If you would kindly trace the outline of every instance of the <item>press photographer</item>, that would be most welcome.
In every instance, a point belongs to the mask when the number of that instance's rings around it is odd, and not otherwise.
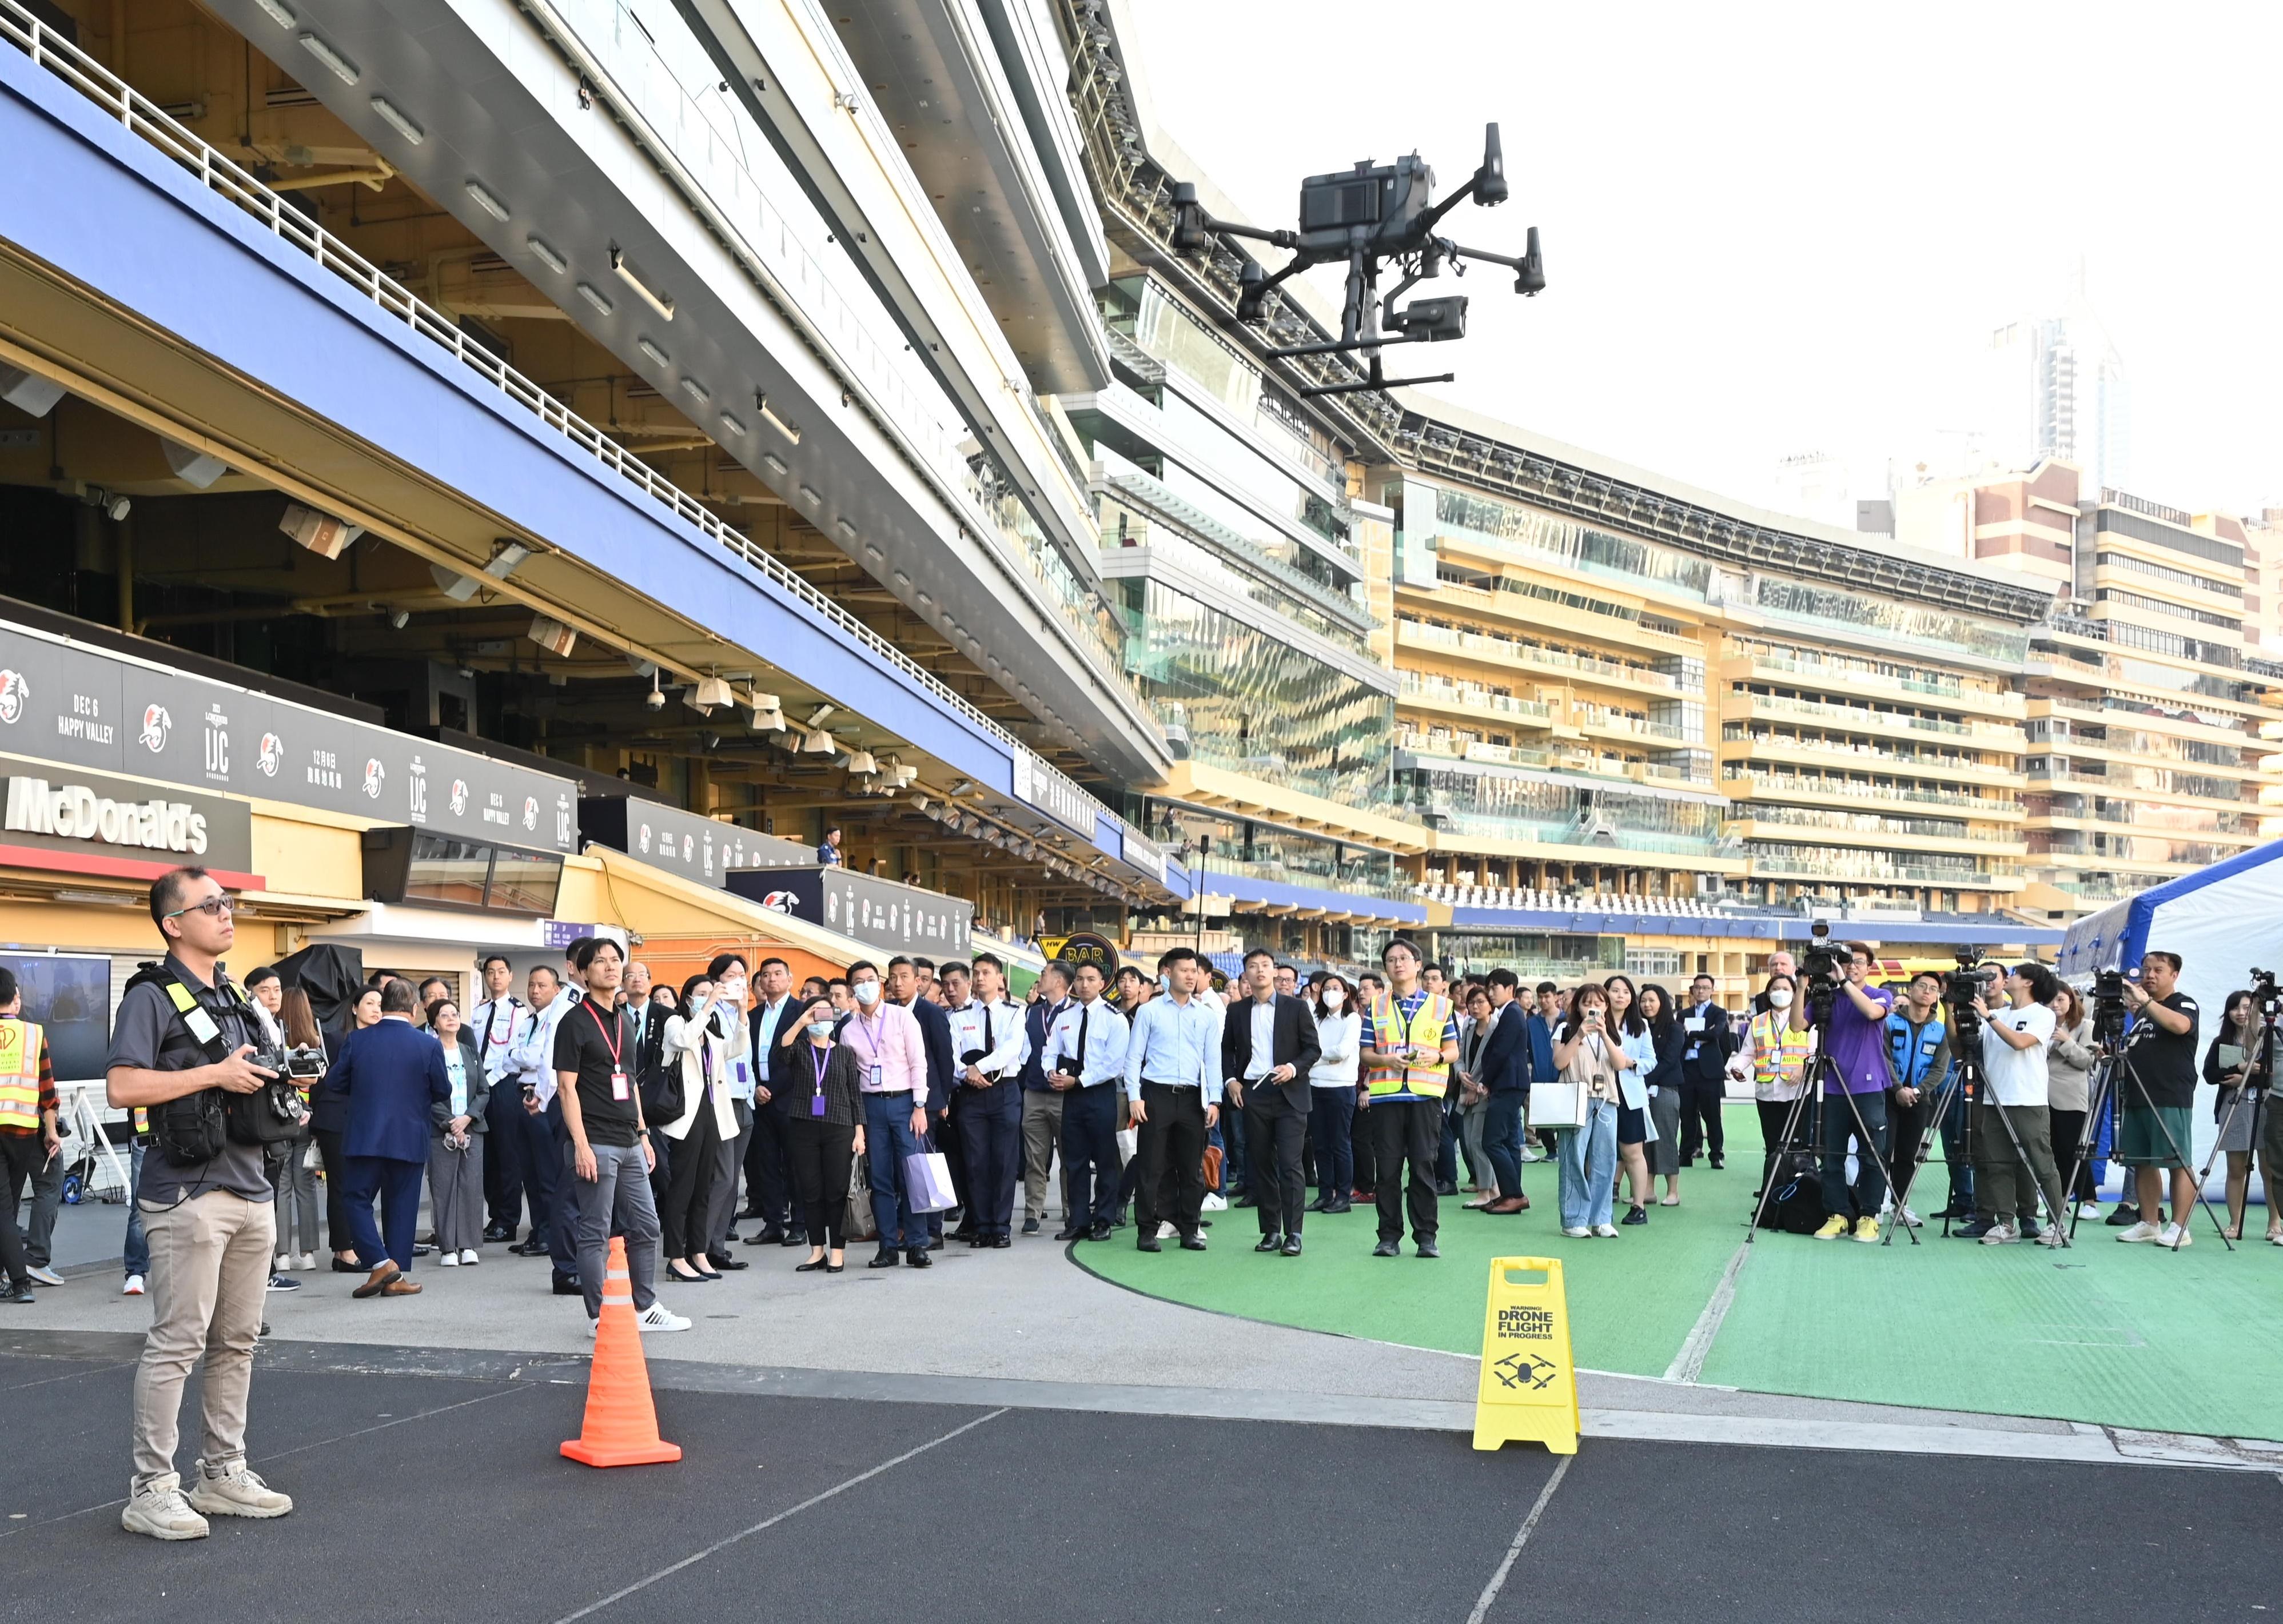
[[[1979,1238],[1984,1245],[2013,1244],[2029,1237],[2049,1247],[2064,1245],[2062,1188],[2053,1157],[2049,1108],[2047,1053],[2057,1023],[2052,1003],[2061,989],[2056,976],[2042,965],[2028,962],[2014,966],[2003,983],[2010,1006],[1994,1011],[1978,991],[1970,1004],[1978,1022],[1984,1092],[1971,1108]],[[2046,1195],[2053,1224],[2041,1232],[2034,1220],[2039,1192]]]
[[[163,964],[147,967],[131,980],[120,1002],[106,1069],[112,1106],[149,1110],[155,1140],[136,1191],[152,1256],[152,1322],[134,1384],[134,1479],[121,1523],[128,1530],[169,1541],[204,1537],[207,1514],[273,1519],[292,1510],[290,1498],[269,1488],[245,1464],[244,1441],[253,1358],[274,1250],[273,1189],[264,1169],[264,1143],[252,1134],[229,1131],[226,1101],[252,1105],[283,1080],[254,1061],[262,1031],[245,1000],[219,963],[235,940],[231,900],[203,867],[182,867],[164,874],[150,888],[149,912],[168,950]],[[202,1425],[209,1452],[194,1465],[195,1484],[185,1496],[174,1462],[183,1385],[203,1353]]]
[[[2118,1086],[2123,1115],[2116,1139],[2119,1162],[2134,1169],[2138,1220],[2119,1232],[2118,1240],[2130,1243],[2154,1241],[2176,1249],[2192,1244],[2186,1217],[2198,1195],[2187,1161],[2198,1075],[2199,1005],[2177,987],[2183,960],[2177,953],[2151,950],[2142,959],[2139,978],[2122,981],[2117,992],[2132,1022],[2123,1053],[2125,1078]],[[2172,1169],[2170,1221],[2161,1225],[2164,1168]]]
[[[1894,1001],[1890,991],[1866,984],[1872,958],[1868,948],[1856,943],[1829,951],[1819,938],[1807,952],[1804,975],[1813,978],[1811,1000],[1819,1024],[1826,1026],[1824,1085],[1819,1145],[1823,1196],[1827,1217],[1816,1237],[1831,1240],[1849,1233],[1851,1206],[1853,1239],[1874,1243],[1880,1237],[1878,1215],[1887,1193],[1889,1052],[1886,1022]],[[1858,1141],[1857,1174],[1851,1186],[1846,1176],[1850,1138]]]

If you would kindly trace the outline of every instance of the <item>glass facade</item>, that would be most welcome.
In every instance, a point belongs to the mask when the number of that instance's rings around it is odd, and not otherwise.
[[[1393,727],[1394,697],[1255,626],[1244,624],[1156,579],[1127,579],[1118,583],[1129,626],[1128,663],[1161,722],[1185,727],[1193,757],[1206,764],[1359,807],[1384,805],[1388,794],[1388,748]]]
[[[1718,833],[1722,812],[1718,802],[1637,794],[1600,785],[1491,771],[1468,772],[1422,766],[1399,772],[1400,789],[1414,806],[1435,814],[1452,831],[1515,841],[1580,844],[1582,858],[1593,856],[1587,824],[1620,849],[1671,852],[1708,851]]]

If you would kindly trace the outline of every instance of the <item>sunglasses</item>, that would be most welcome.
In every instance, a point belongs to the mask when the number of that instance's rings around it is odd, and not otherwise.
[[[177,918],[192,912],[204,913],[211,919],[219,919],[233,913],[235,904],[227,897],[219,895],[165,914],[161,918]]]

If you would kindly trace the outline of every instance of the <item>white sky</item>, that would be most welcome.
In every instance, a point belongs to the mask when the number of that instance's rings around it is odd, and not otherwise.
[[[2181,508],[2250,509],[2283,497],[2283,241],[2275,72],[2283,57],[2283,7],[2270,4],[2057,4],[1926,0],[1905,5],[1524,4],[1522,0],[1133,0],[1140,58],[1162,123],[1260,224],[1291,224],[1299,177],[1417,149],[1437,167],[1439,197],[1479,163],[1482,122],[1500,121],[1512,200],[1494,211],[1462,205],[1444,223],[1463,243],[1518,253],[1526,225],[1542,227],[1548,291],[1525,302],[1493,266],[1420,291],[1473,295],[1467,341],[1388,352],[1398,375],[1456,370],[1435,392],[1538,431],[1747,500],[1770,501],[1778,457],[1812,449],[1847,457],[1860,496],[1880,495],[1889,457],[1913,463],[1970,413],[1966,358],[2008,318],[2059,311],[2072,263],[2084,254],[2091,298],[2125,360],[2134,392],[2131,489]]]

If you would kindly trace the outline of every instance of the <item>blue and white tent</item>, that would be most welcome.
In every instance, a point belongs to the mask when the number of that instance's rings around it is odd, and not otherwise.
[[[2082,989],[2100,969],[2136,967],[2144,953],[2152,949],[2178,953],[2185,963],[2179,984],[2200,1006],[2199,1050],[2209,1045],[2222,1022],[2227,993],[2248,984],[2252,966],[2283,971],[2283,840],[2267,843],[2156,887],[2079,920],[2067,929],[2055,968],[2060,975]],[[2211,1090],[2201,1089],[2195,1117],[2197,1162],[2201,1165],[2216,1138]]]

